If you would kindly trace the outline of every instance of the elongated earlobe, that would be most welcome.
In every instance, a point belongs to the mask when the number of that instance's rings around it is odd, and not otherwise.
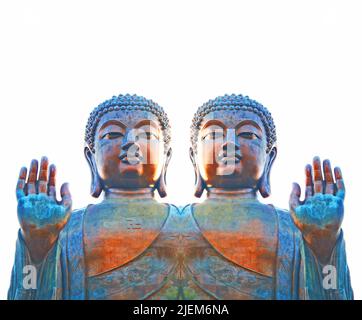
[[[271,195],[270,178],[270,174],[272,166],[277,154],[277,150],[275,146],[269,153],[268,156],[267,162],[265,166],[263,175],[260,180],[259,183],[259,191],[263,198],[267,198]]]
[[[200,198],[202,195],[206,187],[206,186],[199,172],[200,171],[198,171],[195,183],[195,189],[194,196],[198,198]]]
[[[201,197],[206,186],[202,178],[198,167],[196,161],[194,152],[192,148],[190,146],[189,152],[190,158],[192,162],[194,168],[195,176],[195,189],[194,196],[199,198]]]
[[[160,177],[155,185],[155,190],[156,188],[161,198],[163,198],[167,196],[166,187],[166,177],[168,165],[172,155],[172,150],[170,147],[168,151],[167,150],[166,159],[164,165],[162,169]]]
[[[98,174],[95,162],[93,153],[91,151],[88,147],[85,147],[84,152],[85,156],[90,168],[91,172],[92,179],[91,184],[90,192],[93,197],[98,198],[102,192],[103,190],[102,184]]]

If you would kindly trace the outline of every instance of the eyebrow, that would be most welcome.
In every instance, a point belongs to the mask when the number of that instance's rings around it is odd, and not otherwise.
[[[208,120],[203,126],[200,130],[206,129],[207,128],[213,125],[215,125],[219,126],[223,128],[225,127],[223,123],[222,122],[218,120],[212,119],[213,120]]]
[[[249,120],[244,120],[239,123],[236,127],[236,130],[245,125],[249,125],[254,126],[254,127],[262,132],[263,131],[261,127],[260,127],[258,123],[252,120],[248,119]]]
[[[160,126],[155,122],[151,120],[147,120],[149,119],[145,120],[142,120],[138,123],[136,124],[135,128],[139,128],[143,126],[148,125],[155,128],[155,129],[159,130],[160,128]]]
[[[126,125],[122,122],[118,120],[112,119],[113,120],[109,120],[102,124],[100,128],[99,127],[99,131],[100,131],[106,128],[107,126],[114,125],[118,126],[123,129],[126,128]]]

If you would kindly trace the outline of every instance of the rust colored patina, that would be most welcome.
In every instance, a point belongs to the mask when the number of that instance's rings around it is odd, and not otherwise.
[[[56,172],[54,164],[48,169],[48,158],[42,157],[39,173],[37,160],[32,161],[28,177],[26,167],[21,170],[17,190],[19,202],[18,213],[21,226],[16,257],[22,261],[14,264],[13,274],[17,280],[13,280],[9,293],[10,299],[147,299],[176,298],[178,292],[175,288],[173,273],[178,262],[176,252],[177,232],[173,226],[178,210],[175,206],[159,202],[155,198],[155,191],[162,197],[166,197],[166,170],[171,157],[170,138],[170,127],[167,116],[161,107],[152,101],[136,95],[120,95],[104,102],[94,109],[89,118],[86,129],[84,155],[89,165],[92,178],[90,191],[92,196],[98,198],[102,193],[103,197],[101,203],[89,205],[85,208],[72,211],[71,195],[67,183],[61,187],[62,200],[58,202],[55,196],[56,187],[55,182]],[[23,263],[36,266],[39,274],[38,281],[41,285],[37,290],[23,291],[21,277]]]
[[[185,224],[186,244],[185,264],[189,272],[187,285],[191,288],[195,283],[198,288],[195,295],[200,296],[205,292],[210,298],[223,299],[349,299],[353,296],[350,285],[348,268],[346,262],[341,227],[343,211],[344,185],[340,169],[336,167],[334,177],[328,160],[324,161],[322,170],[318,156],[313,161],[313,175],[310,164],[306,168],[306,198],[300,201],[300,186],[294,183],[290,199],[290,212],[260,202],[259,195],[266,198],[271,194],[270,172],[277,155],[276,134],[274,122],[269,111],[258,102],[242,95],[225,95],[209,101],[198,109],[192,122],[190,155],[195,171],[196,183],[195,196],[200,197],[206,191],[206,200],[201,203],[186,206],[183,210]],[[340,290],[328,291],[323,284],[323,266],[341,266],[341,262],[344,266],[339,268]]]
[[[26,167],[21,169],[17,185],[18,213],[20,225],[11,284],[8,295],[9,299],[178,299],[183,300],[206,299],[353,299],[341,225],[343,220],[345,188],[341,171],[338,167],[333,170],[328,160],[313,159],[313,166],[306,165],[306,192],[303,200],[299,184],[293,184],[288,211],[260,201],[260,196],[266,198],[271,194],[270,173],[277,154],[275,125],[270,112],[258,102],[241,95],[226,95],[209,101],[198,109],[192,123],[190,156],[194,167],[196,180],[195,196],[200,198],[205,191],[207,200],[180,208],[155,200],[155,191],[162,197],[166,196],[166,174],[171,155],[169,122],[164,110],[152,101],[135,95],[120,95],[104,102],[94,109],[89,118],[86,129],[84,154],[90,168],[92,179],[90,191],[93,197],[103,196],[102,202],[72,211],[72,200],[68,185],[64,183],[60,190],[61,200],[56,199],[56,170],[44,156],[39,166],[37,160],[32,160],[28,175]],[[23,270],[27,265],[36,268],[35,286],[24,287]]]

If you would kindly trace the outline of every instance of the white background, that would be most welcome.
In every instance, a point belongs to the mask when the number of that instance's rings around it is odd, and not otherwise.
[[[137,93],[157,102],[167,110],[173,126],[173,155],[168,174],[169,196],[166,201],[180,205],[196,201],[193,197],[193,170],[188,157],[189,139],[189,128],[193,114],[202,103],[223,93],[242,93],[259,101],[269,108],[275,118],[278,138],[278,156],[272,172],[272,196],[267,201],[286,209],[292,181],[303,183],[304,166],[316,155],[330,158],[333,164],[341,166],[347,187],[344,227],[348,257],[355,297],[362,299],[362,268],[361,245],[362,237],[361,102],[362,47],[361,42],[362,18],[360,1],[136,1],[64,1],[2,1],[0,5],[0,37],[1,177],[0,190],[1,202],[0,243],[0,298],[5,298],[8,289],[18,227],[14,189],[20,167],[29,164],[31,159],[47,155],[57,166],[59,184],[65,181],[70,183],[75,209],[95,201],[89,195],[90,173],[83,155],[83,134],[88,115],[100,102],[120,93]]]

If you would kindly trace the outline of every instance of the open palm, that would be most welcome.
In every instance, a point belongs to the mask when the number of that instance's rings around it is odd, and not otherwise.
[[[38,173],[38,160],[32,160],[30,167],[28,177],[27,174],[27,168],[23,167],[20,171],[16,192],[18,203],[17,211],[23,237],[27,244],[33,256],[43,256],[58,236],[60,232],[66,224],[70,216],[72,204],[71,193],[70,195],[68,184],[63,184],[60,191],[61,199],[59,202],[56,197],[56,188],[55,184],[56,174],[56,168],[52,164],[48,169],[48,159],[44,156],[41,160],[39,174]]]
[[[313,246],[319,246],[319,252],[324,244],[325,248],[328,253],[334,245],[339,233],[344,214],[344,203],[345,190],[344,183],[341,171],[338,167],[334,168],[334,178],[329,160],[323,160],[323,173],[319,157],[313,158],[313,176],[311,164],[306,166],[306,180],[305,199],[300,201],[301,191],[300,186],[294,182],[289,202],[291,215],[296,226],[301,232],[306,240]]]

